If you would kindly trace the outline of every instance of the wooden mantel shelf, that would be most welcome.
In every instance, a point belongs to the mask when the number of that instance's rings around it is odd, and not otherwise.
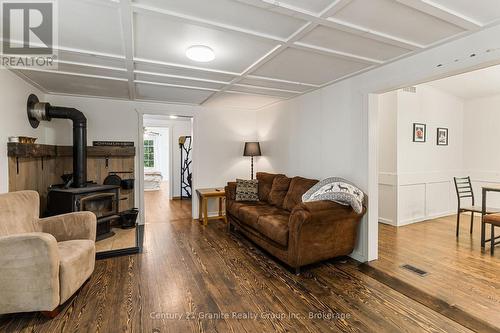
[[[42,157],[65,157],[72,156],[72,146],[59,146],[55,145],[33,144],[12,143],[8,143],[8,156],[13,157],[33,158]],[[135,147],[99,146],[87,146],[87,156],[90,157],[130,157],[135,156]]]

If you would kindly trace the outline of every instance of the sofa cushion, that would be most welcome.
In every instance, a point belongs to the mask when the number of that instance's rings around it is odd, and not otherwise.
[[[302,177],[294,177],[291,181],[288,191],[284,199],[283,208],[291,212],[297,204],[302,203],[302,198],[303,194],[307,192],[311,187],[318,183],[318,180],[304,178]]]
[[[262,201],[269,202],[269,194],[270,194],[274,178],[278,175],[274,174],[262,172],[257,172],[256,177],[258,181],[258,192],[259,200]]]
[[[236,192],[235,201],[259,201],[258,190],[258,180],[253,180],[255,179],[250,180],[236,179]]]
[[[259,217],[258,223],[255,229],[268,238],[285,247],[288,245],[288,241],[289,229],[288,225],[290,214],[287,212],[282,210],[282,211],[272,215],[264,215]]]
[[[244,202],[228,201],[227,204],[227,209],[230,214],[239,219],[240,219],[239,212],[240,208],[242,207],[249,206],[254,206],[259,205],[262,203],[260,202]]]
[[[242,223],[247,225],[257,230],[258,219],[263,216],[270,215],[280,214],[284,211],[282,209],[269,205],[259,204],[261,205],[250,205],[242,206],[239,210],[239,219]]]
[[[268,199],[269,203],[278,207],[283,208],[283,202],[288,190],[290,183],[291,179],[283,175],[277,175],[274,179]]]
[[[71,297],[90,276],[94,270],[95,260],[95,242],[91,240],[71,240],[57,243],[60,259],[59,279],[60,287],[60,304],[62,304]]]

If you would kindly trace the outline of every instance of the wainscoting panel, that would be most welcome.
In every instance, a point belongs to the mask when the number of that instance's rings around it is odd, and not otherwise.
[[[398,212],[399,217],[398,222],[398,226],[407,224],[419,221],[424,220],[426,216],[426,184],[415,184],[411,185],[404,185],[398,187],[398,195],[399,199]]]
[[[392,185],[379,184],[379,222],[396,226],[397,224],[397,196],[396,187]]]
[[[379,222],[399,226],[419,222],[438,217],[450,215],[455,213],[457,208],[456,195],[453,180],[453,176],[459,176],[464,175],[462,171],[447,172],[409,173],[399,175],[384,173],[379,173]],[[500,193],[498,196],[498,203],[500,208]],[[475,191],[480,192],[480,189]]]
[[[452,189],[454,192],[454,184],[449,181],[444,182],[434,183],[426,183],[426,218],[430,218],[438,216],[448,215],[452,209],[453,206],[451,200]]]

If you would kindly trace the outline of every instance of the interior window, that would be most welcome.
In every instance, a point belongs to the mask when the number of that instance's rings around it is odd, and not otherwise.
[[[144,140],[144,167],[149,168],[154,168],[155,166],[155,153],[154,148],[155,150],[154,144],[154,140],[148,139],[149,140]]]

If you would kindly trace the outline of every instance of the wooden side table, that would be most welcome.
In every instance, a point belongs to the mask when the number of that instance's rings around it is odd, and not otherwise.
[[[199,202],[199,217],[198,221],[203,223],[203,225],[207,225],[209,220],[222,220],[227,223],[226,217],[223,211],[223,202],[225,199],[225,190],[222,188],[206,188],[204,189],[197,189],[196,192],[198,196]],[[212,198],[218,199],[219,203],[219,209],[218,216],[214,216],[210,217],[208,215],[208,199]]]

